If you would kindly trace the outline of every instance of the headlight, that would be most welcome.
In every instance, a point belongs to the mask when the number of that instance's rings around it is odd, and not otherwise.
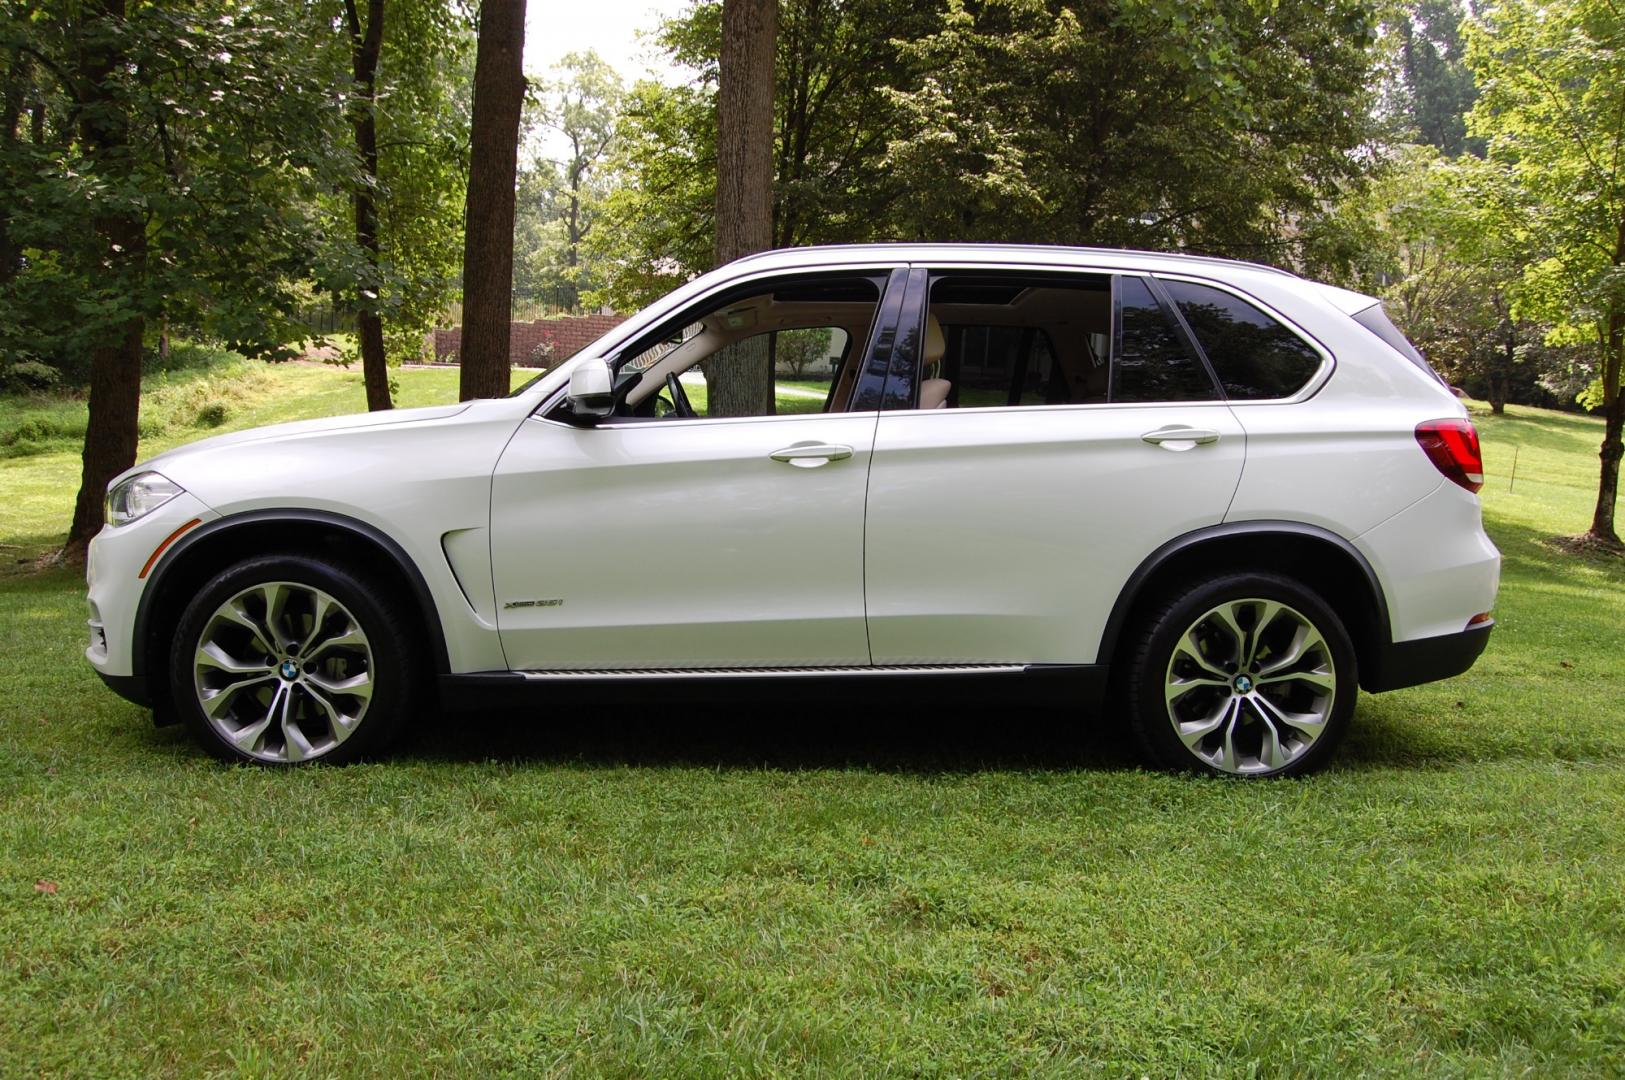
[[[107,520],[116,527],[135,521],[162,505],[184,490],[157,472],[146,472],[123,480],[110,490],[107,497]]]

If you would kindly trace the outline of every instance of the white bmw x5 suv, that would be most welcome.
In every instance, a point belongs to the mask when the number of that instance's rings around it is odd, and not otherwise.
[[[253,763],[342,762],[384,749],[413,710],[628,694],[713,694],[743,683],[782,693],[870,696],[870,679],[1016,701],[1062,702],[1124,716],[1151,760],[1168,767],[1244,776],[1300,774],[1322,765],[1349,724],[1357,696],[1457,675],[1475,662],[1491,631],[1500,557],[1480,526],[1480,448],[1463,406],[1391,324],[1376,300],[1259,266],[1195,257],[1048,247],[885,245],[779,251],[743,259],[690,282],[506,399],[293,423],[210,438],[152,459],[115,480],[89,562],[90,664],[116,692],[188,727],[213,754]],[[727,349],[730,363],[773,365],[774,392],[709,415],[701,364]]]

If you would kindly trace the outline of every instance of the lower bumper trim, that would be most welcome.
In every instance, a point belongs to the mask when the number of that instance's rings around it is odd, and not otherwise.
[[[1458,633],[1382,645],[1361,674],[1361,687],[1368,692],[1375,693],[1404,688],[1449,678],[1467,671],[1484,651],[1494,624],[1492,619]]]

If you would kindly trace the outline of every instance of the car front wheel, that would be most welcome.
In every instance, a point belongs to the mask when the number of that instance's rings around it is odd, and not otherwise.
[[[228,568],[209,582],[183,611],[172,646],[170,678],[174,701],[190,730],[210,752],[226,760],[275,765],[315,762],[345,763],[383,750],[398,733],[418,678],[407,616],[380,588],[349,567],[310,555],[255,558]]]
[[[1263,573],[1240,573],[1201,582],[1159,604],[1142,623],[1131,659],[1127,689],[1130,720],[1141,745],[1153,762],[1169,768],[1243,777],[1302,775],[1324,765],[1350,721],[1357,692],[1356,660],[1350,637],[1341,620],[1318,596],[1291,579]]]

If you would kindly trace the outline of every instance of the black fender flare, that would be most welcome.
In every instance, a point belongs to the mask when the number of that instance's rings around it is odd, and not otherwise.
[[[1115,654],[1131,613],[1144,588],[1173,557],[1205,543],[1241,537],[1292,536],[1328,543],[1346,555],[1361,572],[1375,606],[1374,647],[1385,650],[1391,643],[1392,634],[1385,594],[1375,570],[1361,552],[1346,538],[1323,527],[1285,520],[1249,520],[1206,527],[1184,534],[1166,542],[1140,563],[1121,589],[1104,629],[1097,655],[1097,663],[1107,663]]]
[[[415,601],[424,619],[437,674],[449,674],[449,657],[436,603],[420,570],[398,542],[374,526],[341,514],[321,510],[289,508],[250,511],[221,517],[188,531],[167,550],[152,571],[138,603],[133,629],[132,674],[140,678],[149,675],[147,660],[154,598],[161,594],[166,578],[183,560],[186,552],[219,535],[239,528],[257,525],[287,523],[313,525],[344,531],[382,551],[409,584]]]

